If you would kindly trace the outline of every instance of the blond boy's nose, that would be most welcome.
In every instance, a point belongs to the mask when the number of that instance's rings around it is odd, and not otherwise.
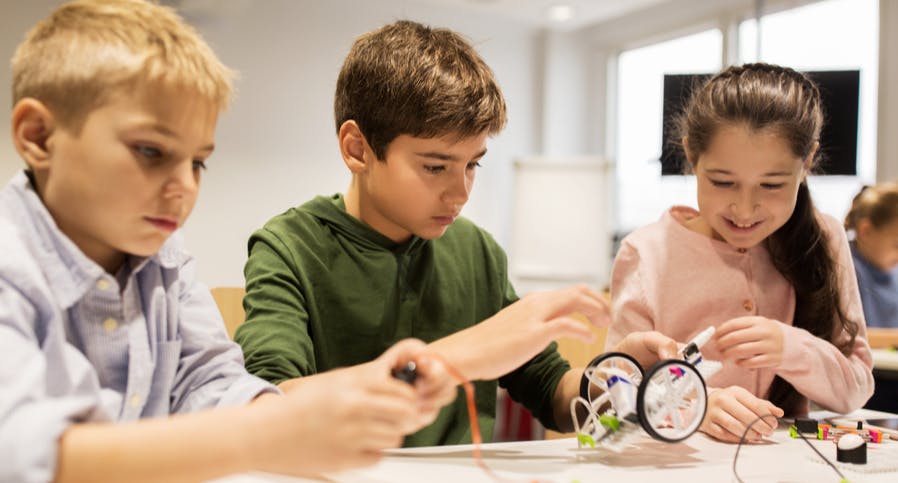
[[[166,187],[166,192],[168,196],[175,197],[181,197],[196,194],[199,186],[199,178],[193,167],[193,161],[186,163],[179,163],[172,173]]]

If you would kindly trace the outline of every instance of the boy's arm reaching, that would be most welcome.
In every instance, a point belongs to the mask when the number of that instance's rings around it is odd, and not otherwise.
[[[469,380],[486,380],[498,378],[518,368],[542,351],[554,340],[567,337],[589,342],[594,335],[582,323],[570,316],[575,313],[581,313],[598,325],[607,325],[607,306],[600,294],[584,286],[576,286],[565,289],[530,294],[476,325],[430,343],[430,348],[455,367]]]
[[[253,470],[308,476],[371,464],[380,458],[382,450],[399,446],[404,436],[432,422],[440,408],[452,400],[456,393],[453,383],[438,361],[426,358],[422,341],[406,340],[398,343],[373,362],[307,377],[283,396],[264,394],[250,405],[220,409],[124,424],[92,423],[70,425],[60,440],[56,481],[195,481]],[[419,369],[415,387],[391,377],[391,370],[409,360],[417,360]]]

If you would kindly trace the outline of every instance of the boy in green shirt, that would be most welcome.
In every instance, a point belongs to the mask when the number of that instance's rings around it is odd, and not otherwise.
[[[485,441],[491,440],[495,417],[497,382],[551,429],[570,429],[569,400],[577,394],[583,369],[572,369],[558,354],[553,340],[563,337],[591,338],[587,327],[568,316],[579,311],[595,322],[607,322],[607,307],[600,295],[584,286],[532,295],[519,300],[508,279],[506,255],[490,234],[459,215],[471,191],[477,167],[486,153],[486,138],[500,132],[506,121],[506,104],[489,68],[469,44],[456,33],[403,20],[359,37],[347,56],[336,85],[335,116],[341,154],[353,177],[345,196],[318,197],[273,219],[250,237],[244,304],[248,318],[235,335],[252,373],[288,388],[298,377],[370,360],[400,338],[415,337],[430,343],[430,350],[475,382],[478,414]],[[463,397],[443,410],[432,425],[406,438],[405,446],[452,444],[472,441]],[[675,351],[675,343],[657,334],[637,334],[625,340],[620,347],[647,362]]]

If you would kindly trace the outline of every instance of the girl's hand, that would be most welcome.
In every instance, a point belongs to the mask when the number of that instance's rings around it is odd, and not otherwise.
[[[739,442],[747,427],[753,423],[752,428],[746,436],[746,441],[756,442],[767,436],[771,435],[778,425],[774,417],[778,418],[783,416],[784,412],[769,401],[758,398],[745,389],[739,386],[733,386],[726,388],[709,391],[708,402],[708,411],[699,430],[720,441],[734,443]],[[761,416],[765,416],[760,421],[754,422]]]
[[[748,316],[731,319],[718,327],[713,338],[723,359],[735,362],[740,367],[750,369],[777,367],[783,361],[784,337],[781,322],[759,316]]]

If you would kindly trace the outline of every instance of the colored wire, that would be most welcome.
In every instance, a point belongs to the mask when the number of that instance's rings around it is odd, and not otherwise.
[[[759,416],[755,419],[747,426],[740,439],[737,446],[733,461],[732,469],[735,479],[740,483],[745,483],[739,476],[737,470],[737,463],[739,454],[742,446],[746,439],[748,433],[756,423],[766,418],[774,418],[777,422],[785,420],[776,417],[771,414],[768,414]],[[845,477],[833,463],[827,458],[813,445],[805,437],[801,432],[796,432],[801,439],[836,472],[843,482],[848,481]]]
[[[454,367],[450,365],[442,358],[433,353],[427,355],[441,362],[451,377],[461,384],[465,393],[470,426],[471,428],[473,449],[472,454],[476,464],[495,481],[500,481],[504,482],[513,481],[501,477],[493,472],[482,459],[481,449],[482,441],[482,436],[479,425],[476,406],[474,388],[472,383],[458,370]]]

